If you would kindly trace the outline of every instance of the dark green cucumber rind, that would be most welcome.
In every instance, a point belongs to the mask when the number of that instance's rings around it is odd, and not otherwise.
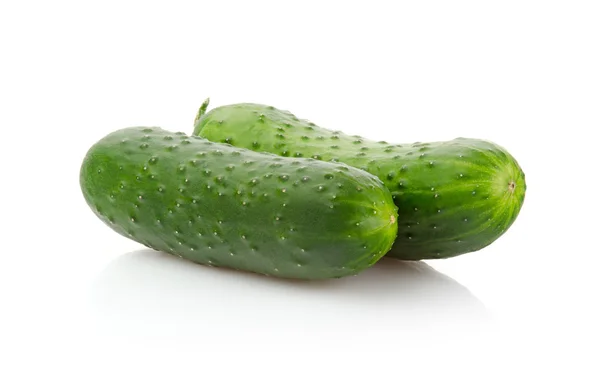
[[[311,157],[319,160],[342,162],[367,171],[379,177],[392,193],[399,212],[398,238],[387,256],[408,260],[447,258],[482,249],[501,237],[516,219],[524,201],[526,186],[524,173],[515,159],[503,147],[485,140],[461,138],[440,142],[404,144],[393,144],[375,141],[321,128],[306,120],[299,119],[289,112],[263,105],[243,103],[215,108],[197,118],[193,133],[213,141],[229,143],[239,147],[291,157]]]
[[[320,279],[341,277],[355,274],[373,264],[389,250],[397,234],[397,210],[389,192],[377,177],[349,166],[308,159],[286,159],[275,155],[258,153],[155,127],[133,127],[116,131],[103,138],[90,148],[81,167],[80,184],[85,200],[100,219],[121,235],[154,249],[167,252],[201,264],[226,267],[280,277],[304,279]]]

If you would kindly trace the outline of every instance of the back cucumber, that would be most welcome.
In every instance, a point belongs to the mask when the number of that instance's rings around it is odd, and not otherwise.
[[[200,264],[225,267],[280,277],[303,279],[324,279],[353,275],[372,265],[391,248],[397,233],[397,209],[389,192],[377,177],[347,165],[302,158],[284,158],[271,154],[259,153],[179,133],[173,133],[157,127],[130,127],[108,134],[89,149],[81,165],[80,184],[83,196],[93,212],[107,225],[119,234],[154,249],[167,252]]]
[[[217,107],[206,113],[208,100],[202,104],[195,121],[194,134],[216,142],[225,142],[238,147],[290,157],[309,157],[324,161],[342,162],[374,174],[385,184],[392,194],[399,211],[398,237],[387,256],[408,260],[447,258],[482,249],[503,235],[516,219],[524,201],[526,188],[525,175],[516,160],[503,148],[492,142],[478,139],[458,138],[448,141],[405,144],[393,144],[383,141],[379,142],[322,128],[307,120],[300,119],[288,111],[261,104],[243,103]]]

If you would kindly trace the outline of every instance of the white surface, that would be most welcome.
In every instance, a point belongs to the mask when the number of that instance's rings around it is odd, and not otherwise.
[[[596,130],[600,124],[600,13],[597,1],[274,2],[257,1],[139,2],[128,1],[82,2],[58,1],[3,2],[0,6],[0,84],[2,236],[0,337],[1,379],[27,379],[240,378],[383,378],[530,379],[535,378],[598,379],[599,327],[598,171]],[[446,140],[459,136],[486,138],[503,145],[516,156],[526,172],[528,189],[525,205],[516,223],[500,240],[484,250],[449,260],[410,265],[385,260],[358,276],[322,284],[294,283],[194,265],[148,251],[108,230],[88,209],[79,191],[78,169],[88,146],[112,130],[133,125],[159,125],[170,130],[190,132],[197,107],[208,96],[212,107],[237,102],[259,102],[287,109],[322,126],[377,139],[401,142]]]

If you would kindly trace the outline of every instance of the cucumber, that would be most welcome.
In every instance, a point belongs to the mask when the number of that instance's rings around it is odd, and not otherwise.
[[[308,120],[300,119],[288,111],[261,104],[243,103],[217,107],[206,113],[208,105],[207,99],[200,108],[195,121],[194,134],[216,142],[225,142],[238,147],[290,157],[309,157],[324,161],[342,162],[373,174],[383,181],[392,194],[398,209],[398,237],[387,256],[405,260],[439,259],[452,257],[482,249],[501,237],[517,218],[524,201],[526,188],[525,175],[515,158],[500,146],[492,142],[479,139],[461,138],[445,141],[405,144],[393,144],[382,141],[377,142],[358,136],[353,136],[319,127]]]
[[[301,158],[284,158],[271,154],[259,153],[156,127],[129,127],[112,132],[98,141],[88,150],[80,168],[80,187],[86,202],[94,213],[107,225],[118,233],[150,248],[176,255],[199,264],[236,269],[278,277],[301,279],[326,279],[354,275],[375,263],[389,250],[397,234],[397,209],[388,190],[376,176],[346,165]]]

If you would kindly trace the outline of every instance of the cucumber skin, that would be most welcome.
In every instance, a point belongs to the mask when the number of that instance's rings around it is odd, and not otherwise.
[[[374,141],[322,128],[307,120],[300,119],[288,111],[261,104],[241,103],[214,108],[206,114],[208,99],[202,106],[196,118],[193,134],[218,142],[226,142],[239,147],[291,157],[311,157],[325,161],[343,162],[376,175],[383,181],[393,195],[399,214],[397,239],[387,256],[405,260],[439,259],[452,257],[479,250],[491,244],[506,232],[516,219],[524,202],[526,188],[525,175],[518,163],[504,148],[492,142],[478,139],[458,138],[453,140],[426,143],[398,144]]]
[[[113,132],[100,140],[89,149],[80,169],[80,186],[87,204],[102,221],[119,234],[156,250],[164,251],[201,264],[225,267],[279,277],[302,279],[318,279],[335,278],[356,274],[372,265],[390,249],[397,232],[397,210],[389,192],[377,177],[349,166],[306,159],[285,159],[275,155],[258,153],[208,141],[202,138],[169,132],[157,127],[130,127]]]

